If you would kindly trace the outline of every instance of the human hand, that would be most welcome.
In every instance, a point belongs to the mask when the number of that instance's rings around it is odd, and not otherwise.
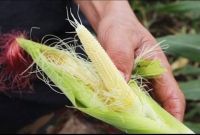
[[[86,1],[82,2],[77,0],[77,2],[80,6],[82,10],[92,25],[97,34],[97,37],[103,47],[111,58],[114,63],[119,70],[127,81],[130,79],[131,73],[134,66],[134,60],[141,51],[143,47],[147,48],[152,46],[156,44],[156,40],[140,23],[137,19],[130,7],[127,1]],[[159,59],[163,65],[167,70],[163,75],[156,79],[152,80],[152,85],[154,89],[152,94],[155,99],[170,113],[182,122],[184,114],[185,108],[185,100],[183,94],[179,88],[177,83],[173,76],[170,66],[165,55],[159,47],[156,49],[160,53],[155,53],[152,59]]]
[[[132,12],[125,9],[121,9],[120,12],[114,11],[108,12],[100,22],[97,29],[97,33],[98,39],[114,63],[127,81],[130,79],[131,73],[134,66],[134,60],[141,51],[143,47],[147,48],[151,48],[157,43],[154,37],[141,25]],[[160,60],[162,64],[167,70],[163,75],[156,79],[152,80],[152,85],[154,89],[152,92],[152,94],[154,97],[164,108],[178,119],[182,121],[183,119],[185,107],[185,101],[184,96],[177,84],[174,78],[169,64],[167,60],[165,55],[160,47],[157,47],[155,52],[152,58]]]

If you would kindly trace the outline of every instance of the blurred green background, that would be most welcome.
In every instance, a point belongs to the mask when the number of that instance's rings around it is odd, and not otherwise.
[[[164,44],[168,44],[168,48],[164,50],[170,62],[174,74],[176,79],[179,83],[181,88],[185,95],[187,102],[186,108],[185,123],[188,126],[196,133],[200,133],[200,1],[194,0],[158,0],[129,0],[132,8],[136,14],[139,19],[143,24],[157,39],[159,41],[165,40]]]

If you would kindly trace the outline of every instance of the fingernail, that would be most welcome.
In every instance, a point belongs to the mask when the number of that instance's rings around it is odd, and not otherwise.
[[[126,76],[123,72],[119,71],[122,76],[126,81],[127,83],[129,80],[129,78],[127,74]]]
[[[125,77],[126,82],[130,81],[129,80],[129,78],[127,74]]]
[[[126,81],[127,83],[129,80],[128,75],[126,75],[122,72],[120,70],[120,73],[122,76]]]
[[[123,72],[119,71],[123,78],[126,79],[125,76],[125,74]]]

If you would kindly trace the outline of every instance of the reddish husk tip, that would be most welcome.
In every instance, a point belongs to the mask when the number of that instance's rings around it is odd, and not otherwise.
[[[32,60],[28,54],[21,48],[20,47],[16,40],[16,39],[20,37],[23,38],[27,37],[25,35],[27,34],[20,32],[13,32],[9,34],[4,34],[0,36],[0,69],[1,67],[0,74],[0,91],[11,90],[22,90],[26,88],[30,87],[30,79],[33,78],[29,76],[27,77],[23,76],[25,75],[19,75],[23,72],[29,67],[32,62]]]

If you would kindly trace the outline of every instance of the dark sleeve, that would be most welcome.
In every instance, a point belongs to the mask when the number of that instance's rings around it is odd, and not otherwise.
[[[0,0],[0,34],[8,33],[14,30],[17,31],[24,31],[29,32],[32,27],[40,27],[39,31],[36,29],[32,31],[32,39],[39,40],[46,34],[51,34],[56,35],[60,37],[66,37],[65,31],[71,31],[74,29],[66,22],[66,6],[73,8],[74,4],[71,0]],[[51,91],[49,87],[42,82],[37,79],[34,83],[34,91],[30,92],[24,92],[20,91],[16,92],[12,92],[0,93],[0,132],[10,132],[10,133],[14,132],[26,124],[34,121],[38,117],[53,110],[63,107],[67,104],[69,105],[70,103],[64,95],[61,95]]]
[[[29,32],[30,31],[32,27],[38,27],[41,29],[39,30],[35,30],[32,35],[36,38],[39,39],[46,34],[62,35],[67,31],[72,29],[72,28],[65,20],[66,18],[66,4],[68,4],[67,6],[71,6],[72,2],[73,1],[69,0],[66,2],[68,0],[1,0],[0,3],[0,33],[6,33],[14,30],[21,31],[25,31]]]

